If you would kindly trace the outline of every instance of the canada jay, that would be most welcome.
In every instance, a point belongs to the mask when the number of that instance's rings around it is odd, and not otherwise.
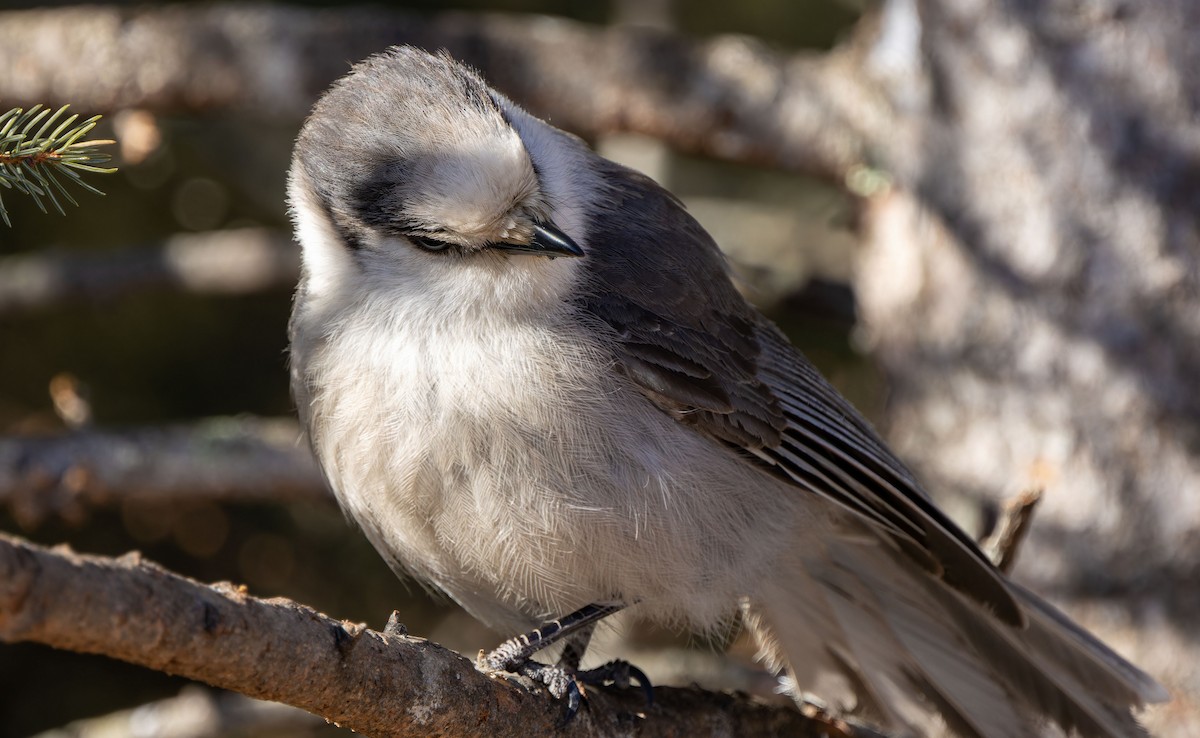
[[[1131,709],[1166,698],[1163,689],[1039,598],[1006,579],[938,508],[857,411],[735,289],[720,250],[675,197],[644,176],[592,153],[582,141],[533,117],[448,56],[397,47],[363,62],[322,97],[298,136],[288,191],[304,265],[291,324],[292,387],[315,453],[341,505],[394,568],[433,584],[493,629],[521,634],[483,659],[485,667],[531,674],[573,700],[592,673],[576,669],[595,621],[626,606],[655,621],[703,630],[717,628],[739,612],[767,663],[795,696],[863,715],[888,729],[918,732],[938,715],[952,733],[990,738],[1022,738],[1056,725],[1084,736],[1141,736]],[[530,661],[533,652],[560,638],[567,646],[557,667]],[[643,682],[638,670],[614,665],[601,676]]]

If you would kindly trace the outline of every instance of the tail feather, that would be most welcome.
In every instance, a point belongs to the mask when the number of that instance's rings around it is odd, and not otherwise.
[[[914,665],[913,682],[930,700],[938,704],[943,716],[951,716],[959,734],[1020,738],[1028,735],[1028,721],[1017,712],[1014,699],[987,661],[978,658],[965,637],[951,628],[930,628],[944,618],[935,602],[919,589],[899,586],[888,570],[861,556],[860,551],[873,549],[841,545],[831,553],[847,578],[860,578],[877,602],[886,624],[897,636]]]
[[[749,625],[769,663],[786,668],[799,690],[820,691],[818,685],[835,673],[844,689],[856,689],[859,712],[887,729],[925,733],[934,715],[942,716],[950,733],[971,738],[1017,738],[1039,734],[1036,726],[1051,720],[1066,731],[1091,738],[1129,738],[1145,735],[1130,710],[1167,697],[1159,685],[1032,594],[1014,585],[1013,592],[1029,623],[1024,629],[1011,626],[920,569],[882,541],[854,537],[826,542],[819,552],[789,552],[788,557],[798,560],[779,567],[790,577],[769,582],[748,603]]]
[[[1115,738],[1146,735],[1129,710],[1143,706],[1147,701],[1135,684],[1129,682],[1109,665],[1114,660],[1121,663],[1125,670],[1136,670],[1105,647],[1102,652],[1080,650],[1058,622],[1043,617],[1039,609],[1024,601],[1031,616],[1027,629],[1019,631],[997,626],[985,619],[953,593],[934,591],[958,630],[967,636],[975,653],[992,663],[999,674],[1018,689],[1018,697],[1030,708],[1079,735]],[[1143,681],[1149,678],[1137,672]]]
[[[815,700],[836,711],[853,713],[891,731],[908,733],[921,722],[925,711],[906,677],[905,651],[892,634],[877,627],[883,623],[881,612],[864,609],[865,593],[859,580],[824,576],[819,580],[811,576],[803,561],[796,559],[780,567],[789,577],[768,582],[760,595],[748,603],[746,625],[759,641],[760,655],[772,669],[786,669],[793,696]]]
[[[883,708],[874,697],[874,691],[860,676],[858,669],[848,667],[849,662],[830,645],[849,641],[837,618],[817,585],[801,566],[790,566],[788,571],[796,576],[787,582],[774,582],[781,587],[743,604],[743,621],[759,643],[759,659],[776,672],[786,671],[794,694],[809,697],[819,696],[827,705],[839,710],[857,709],[871,715],[883,715]]]
[[[1025,609],[1041,626],[1033,631],[1035,651],[1050,647],[1040,639],[1050,638],[1088,664],[1087,672],[1078,676],[1092,680],[1095,689],[1108,699],[1140,705],[1169,701],[1170,695],[1159,683],[1115,653],[1093,635],[1076,624],[1055,607],[1019,585],[1009,583]]]
[[[904,676],[906,664],[905,652],[888,628],[878,628],[882,613],[873,608],[863,606],[862,592],[828,588],[823,591],[848,636],[843,643],[827,645],[830,649],[841,656],[844,663],[854,663],[858,668],[860,678],[870,690],[874,705],[883,719],[883,726],[890,729],[909,728],[919,723],[922,711]],[[851,634],[871,633],[870,637],[856,637]]]

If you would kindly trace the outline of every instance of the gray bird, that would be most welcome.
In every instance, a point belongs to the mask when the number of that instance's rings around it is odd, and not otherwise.
[[[1022,738],[1058,727],[1085,736],[1142,736],[1131,709],[1167,698],[1163,688],[1036,596],[1006,579],[941,511],[875,432],[773,325],[739,296],[719,248],[675,198],[648,178],[592,153],[581,140],[531,116],[448,56],[397,47],[361,63],[321,98],[298,136],[288,190],[304,266],[291,321],[292,388],[316,456],[342,507],[395,569],[436,586],[490,627],[509,632],[539,631],[506,643],[483,660],[485,667],[531,673],[559,693],[577,697],[578,662],[595,621],[626,606],[655,621],[709,632],[739,615],[792,695],[863,716],[888,730],[925,734],[939,719],[953,735]],[[543,668],[528,657],[558,638],[568,643],[561,663]],[[619,664],[598,677],[621,679]],[[636,668],[623,675],[645,683]]]

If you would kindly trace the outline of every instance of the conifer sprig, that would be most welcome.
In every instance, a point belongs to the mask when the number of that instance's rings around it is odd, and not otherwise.
[[[82,140],[95,126],[102,116],[97,115],[77,124],[78,114],[63,118],[68,106],[64,106],[53,112],[39,104],[28,109],[14,108],[0,115],[0,187],[30,195],[41,211],[46,212],[45,201],[61,214],[65,214],[61,200],[78,205],[64,185],[68,181],[96,194],[104,194],[83,180],[80,172],[111,173],[117,169],[103,167],[111,158],[110,154],[97,150],[99,146],[114,144],[113,140]],[[0,197],[0,217],[6,225],[11,225],[4,203]]]

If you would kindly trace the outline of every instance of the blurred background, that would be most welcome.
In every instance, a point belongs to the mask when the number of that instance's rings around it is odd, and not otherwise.
[[[293,138],[314,95],[361,57],[399,41],[452,49],[519,102],[676,191],[730,255],[745,291],[893,442],[969,532],[983,537],[995,523],[1004,500],[1024,488],[1042,487],[1047,495],[1018,573],[1171,687],[1181,697],[1149,718],[1163,735],[1195,735],[1200,676],[1194,658],[1200,610],[1200,509],[1199,338],[1200,89],[1194,75],[1200,17],[1184,0],[1148,10],[1129,3],[927,3],[856,0],[428,2],[371,5],[2,5],[0,15],[0,107],[64,104],[105,118],[92,137],[111,138],[118,174],[88,178],[105,196],[78,191],[65,216],[41,214],[28,197],[1,190],[13,224],[0,237],[0,531],[114,557],[131,550],[191,578],[244,583],[256,597],[284,596],[378,630],[396,608],[410,631],[471,654],[501,638],[392,573],[322,491],[299,433],[287,387],[286,326],[298,263],[285,210],[284,184]],[[0,738],[39,735],[290,735],[343,732],[292,712],[261,707],[140,667],[26,643],[0,644]],[[762,689],[744,646],[640,629],[612,635],[611,652],[637,653],[655,681]],[[576,34],[610,53],[594,57],[594,70],[554,42]],[[736,652],[732,667],[715,655],[727,644]]]

